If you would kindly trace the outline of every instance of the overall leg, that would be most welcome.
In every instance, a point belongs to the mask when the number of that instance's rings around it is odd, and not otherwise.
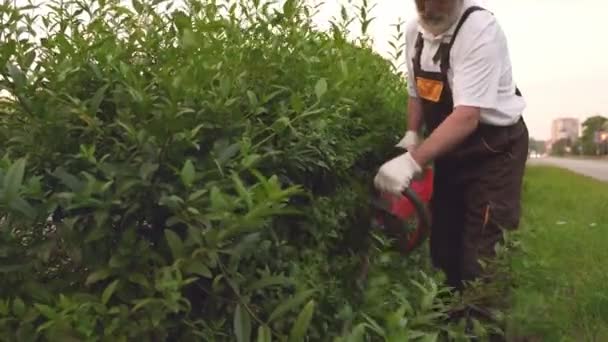
[[[508,282],[502,283],[500,277],[493,277],[500,268],[493,268],[491,263],[496,257],[495,246],[503,241],[503,232],[518,228],[521,214],[521,190],[528,150],[528,134],[524,124],[523,129],[515,130],[510,135],[509,143],[501,150],[493,150],[497,152],[476,165],[476,170],[471,173],[475,176],[468,182],[464,192],[465,196],[465,214],[463,240],[462,272],[464,281],[481,280],[483,284],[481,293],[475,293],[477,299],[468,314],[484,321],[488,320],[504,329],[503,322],[497,321],[491,312],[492,309],[504,309],[508,302]],[[504,337],[499,334],[492,334],[489,341],[504,341]],[[480,260],[489,262],[489,269],[484,269],[481,265]]]
[[[483,272],[479,260],[491,260],[495,255],[495,245],[502,242],[504,230],[518,229],[521,213],[521,191],[528,150],[528,132],[523,122],[521,126],[517,126],[507,132],[509,139],[504,149],[475,166],[474,177],[464,190],[465,200],[465,209],[462,270],[464,280],[472,280],[482,276]]]
[[[447,278],[447,285],[455,288],[459,290],[462,277],[460,263],[461,265],[463,224],[464,217],[463,208],[462,193],[450,180],[450,170],[441,166],[435,166],[434,191],[430,206],[432,219],[430,238],[430,246],[431,258],[434,266],[442,270],[445,274]]]

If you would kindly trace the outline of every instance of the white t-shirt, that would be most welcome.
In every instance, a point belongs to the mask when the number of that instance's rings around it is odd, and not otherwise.
[[[480,107],[481,111],[481,122],[496,125],[510,125],[518,120],[526,106],[525,100],[514,93],[516,85],[512,76],[512,69],[506,37],[499,24],[493,14],[486,10],[472,12],[460,29],[450,53],[450,67],[448,71],[448,81],[451,89],[455,107],[462,105]],[[440,63],[432,60],[441,42],[449,42],[457,25],[457,21],[446,33],[435,37],[423,29],[416,18],[408,23],[406,34],[406,49],[408,76],[408,92],[411,97],[418,97],[412,60],[415,54],[415,42],[420,31],[424,40],[424,46],[421,57],[421,67],[423,71],[440,72]],[[465,0],[463,10],[477,4],[472,0]]]

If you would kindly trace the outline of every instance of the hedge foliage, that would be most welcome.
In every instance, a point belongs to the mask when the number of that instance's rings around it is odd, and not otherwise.
[[[257,0],[233,2],[188,0],[181,8],[171,1],[44,1],[48,13],[32,12],[33,7],[14,8],[9,0],[0,6],[1,89],[7,94],[0,102],[0,213],[0,339],[14,341],[341,341],[433,339],[442,331],[441,287],[420,271],[428,270],[422,254],[404,259],[391,251],[383,235],[369,241],[368,195],[374,173],[405,129],[407,100],[405,80],[390,62],[373,52],[364,36],[358,41],[347,40],[348,9],[344,9],[327,33],[315,29],[312,19],[314,7],[290,0],[279,4]],[[365,287],[357,282],[361,253],[371,244],[371,271]],[[371,21],[366,0],[356,11],[364,32]],[[398,29],[394,45],[399,58],[403,36]]]

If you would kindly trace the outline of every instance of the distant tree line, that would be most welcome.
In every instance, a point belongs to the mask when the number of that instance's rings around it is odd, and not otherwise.
[[[558,156],[571,155],[597,156],[608,155],[608,118],[598,115],[587,118],[582,124],[582,134],[580,138],[574,139],[566,138],[559,140],[552,144],[550,154]],[[531,151],[533,148],[532,143],[531,145]]]

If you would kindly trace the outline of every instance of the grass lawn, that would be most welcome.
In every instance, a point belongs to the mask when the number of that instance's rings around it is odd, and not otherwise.
[[[563,170],[546,166],[530,166],[525,177],[524,218],[516,237],[520,244],[512,263],[515,286],[513,307],[511,311],[510,332],[515,335],[537,337],[537,341],[608,341],[608,183],[604,183]]]

